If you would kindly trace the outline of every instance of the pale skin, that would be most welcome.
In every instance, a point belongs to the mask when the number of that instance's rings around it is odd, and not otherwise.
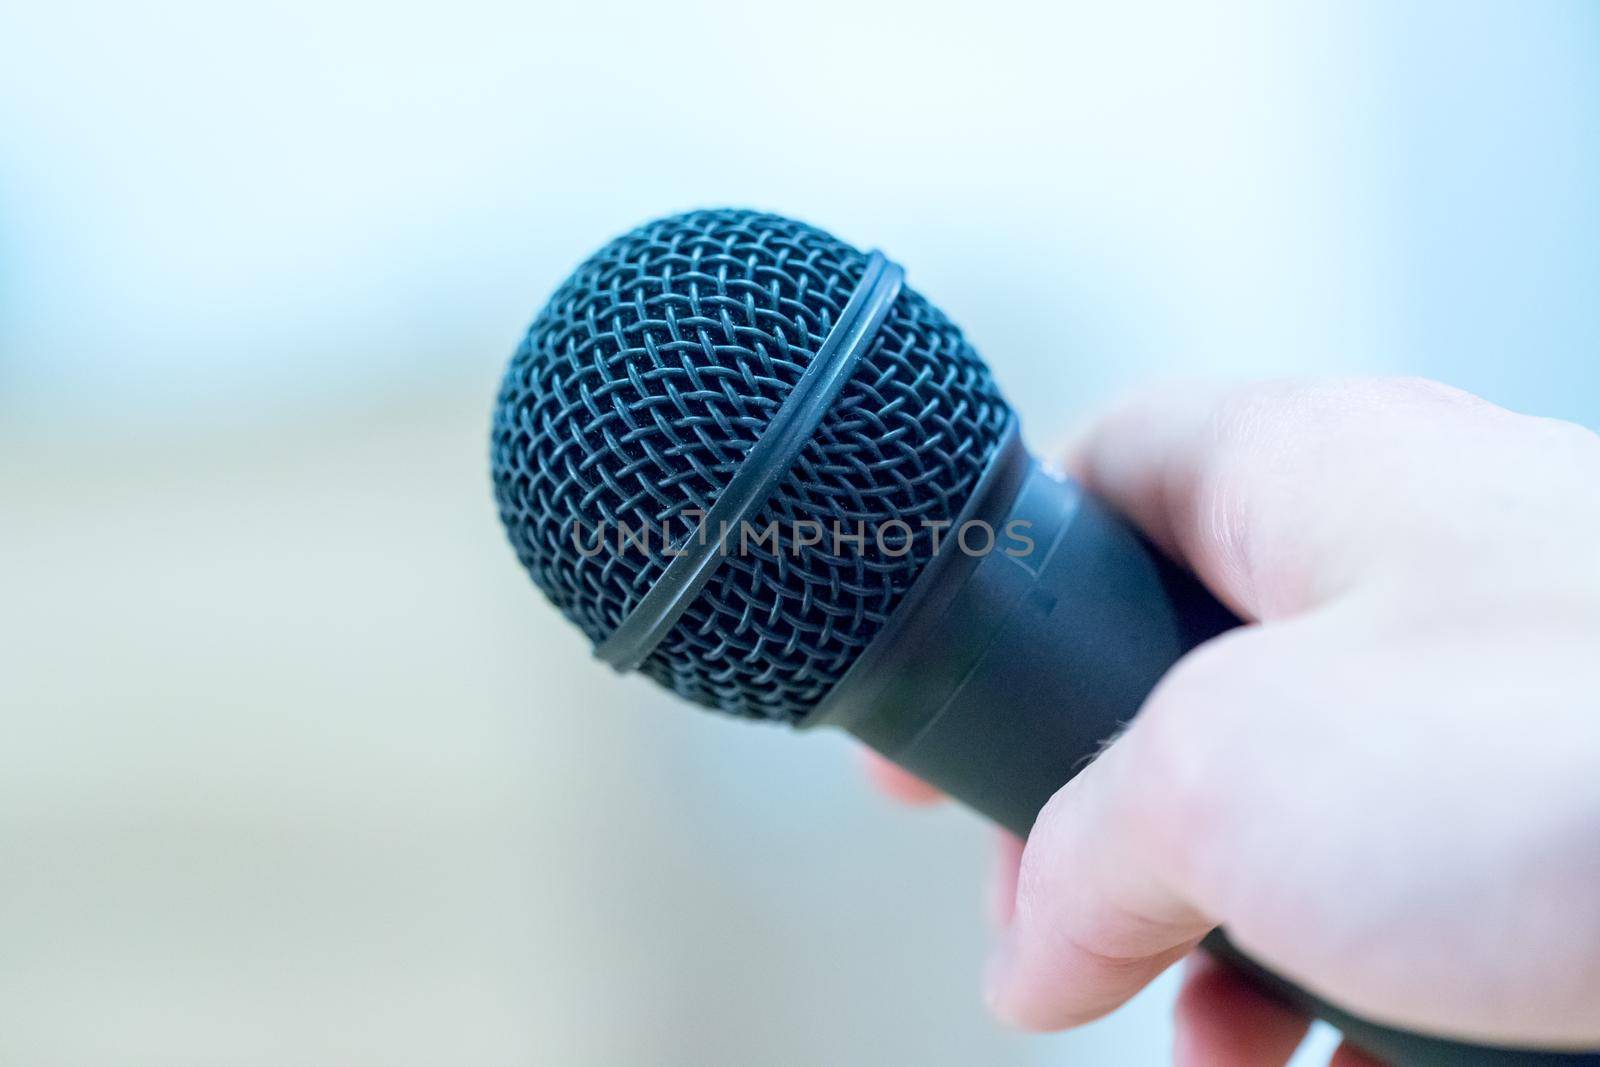
[[[1001,1021],[1032,1030],[1069,1028],[1111,1012],[1222,924],[1245,952],[1322,997],[1372,1019],[1412,1029],[1508,1045],[1600,1048],[1600,437],[1570,423],[1518,415],[1431,381],[1375,379],[1167,389],[1135,400],[1098,422],[1066,465],[1251,624],[1194,650],[1163,679],[1126,732],[1047,804],[1025,846],[1004,846],[998,892],[1003,930],[985,973],[985,998]],[[1177,1067],[1279,1067],[1302,1038],[1308,1021],[1255,993],[1224,969],[1194,954],[1177,1007]],[[874,763],[873,776],[902,800],[927,801],[937,794],[887,763]],[[1347,1047],[1334,1057],[1338,1067],[1372,1063]]]

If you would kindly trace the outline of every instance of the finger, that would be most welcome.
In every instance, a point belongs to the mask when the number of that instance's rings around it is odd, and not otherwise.
[[[1346,1042],[1341,1044],[1335,1051],[1329,1062],[1328,1067],[1387,1067],[1383,1062],[1355,1048]]]
[[[1469,466],[1465,449],[1481,448],[1484,428],[1505,413],[1461,391],[1413,379],[1355,379],[1338,381],[1265,383],[1234,389],[1190,385],[1157,391],[1135,399],[1102,420],[1083,440],[1068,465],[1090,489],[1131,520],[1170,555],[1188,564],[1219,597],[1248,619],[1272,618],[1310,608],[1346,586],[1360,567],[1405,540],[1384,536],[1377,519],[1393,524],[1450,510],[1436,504],[1455,490],[1447,472]]]
[[[1214,924],[1168,884],[1148,851],[1151,836],[1129,798],[1139,796],[1141,746],[1138,723],[1052,798],[1040,815],[1023,851],[1012,920],[991,956],[985,975],[985,995],[991,1011],[1002,1021],[1027,1029],[1049,1030],[1079,1025],[1112,1010],[1189,951]]]
[[[1020,838],[1006,831],[998,831],[989,896],[989,911],[994,924],[998,929],[1004,929],[1012,921],[1019,870],[1024,843]]]
[[[1162,680],[1130,727],[1092,763],[1053,796],[1038,817],[1023,852],[1012,922],[1000,939],[985,978],[990,1009],[1003,1020],[1027,1029],[1055,1029],[1085,1023],[1117,1007],[1196,945],[1226,915],[1239,933],[1240,886],[1238,858],[1257,820],[1234,815],[1262,810],[1252,799],[1261,785],[1240,741],[1251,730],[1246,709],[1263,703],[1254,687],[1273,684],[1274,672],[1296,675],[1304,666],[1283,639],[1301,624],[1292,621],[1273,628],[1236,629],[1190,654]]]
[[[1174,1067],[1284,1067],[1308,1030],[1309,1019],[1282,1003],[1262,994],[1236,973],[1202,951],[1190,955],[1175,1010]]]
[[[926,806],[942,799],[943,795],[939,790],[870,749],[863,749],[863,762],[869,781],[884,794],[903,803],[914,806]]]

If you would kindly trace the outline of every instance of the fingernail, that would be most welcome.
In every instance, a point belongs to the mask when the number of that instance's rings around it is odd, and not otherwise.
[[[1004,933],[991,950],[983,968],[982,993],[986,1008],[996,1020],[1008,1025],[1017,1025],[1007,993],[1011,983],[1012,960],[1015,952],[1011,937]]]
[[[1015,914],[1016,898],[1022,843],[1012,835],[1001,831],[994,851],[988,888],[988,914],[994,929],[1003,932],[1010,924]]]

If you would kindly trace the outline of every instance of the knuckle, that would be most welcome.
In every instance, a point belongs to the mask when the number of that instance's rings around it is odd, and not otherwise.
[[[1560,419],[1531,416],[1524,416],[1543,444],[1560,453],[1593,461],[1600,456],[1600,434],[1580,424]]]
[[[1018,864],[1015,894],[1015,910],[1018,920],[1025,922],[1047,911],[1055,883],[1054,874],[1060,867],[1064,855],[1071,851],[1075,816],[1079,809],[1078,798],[1083,786],[1081,777],[1074,779],[1053,794],[1041,810],[1023,849]]]
[[[1373,415],[1398,409],[1410,411],[1422,408],[1499,412],[1499,408],[1467,391],[1422,376],[1371,376],[1272,380],[1249,386],[1228,395],[1216,410],[1214,432],[1221,443],[1257,441],[1266,436],[1287,433],[1304,440],[1308,428],[1336,436],[1343,429],[1364,428]]]
[[[1248,651],[1254,634],[1238,633],[1221,637],[1191,652],[1168,673],[1147,701],[1138,718],[1138,729],[1129,733],[1141,747],[1136,759],[1142,779],[1136,802],[1147,833],[1163,847],[1187,851],[1210,837],[1223,812],[1224,792],[1219,787],[1227,774],[1227,760],[1248,733],[1253,704],[1243,697],[1240,679],[1248,670]]]
[[[1285,412],[1298,405],[1302,397],[1315,393],[1319,386],[1314,381],[1299,379],[1275,379],[1251,384],[1234,390],[1222,396],[1212,412],[1210,430],[1213,443],[1224,447],[1248,443],[1258,438],[1282,420]]]
[[[1016,924],[1026,927],[1034,923],[1039,915],[1047,908],[1048,893],[1045,875],[1049,861],[1044,858],[1047,853],[1054,853],[1047,847],[1039,847],[1031,837],[1029,845],[1024,851],[1018,867],[1015,891],[1014,915]]]
[[[1420,406],[1442,406],[1469,408],[1489,407],[1486,401],[1464,390],[1423,376],[1408,375],[1385,378],[1371,379],[1373,390],[1392,399]]]

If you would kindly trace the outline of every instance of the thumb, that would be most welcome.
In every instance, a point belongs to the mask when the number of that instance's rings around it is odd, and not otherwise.
[[[1025,1029],[1058,1029],[1086,1023],[1116,1008],[1193,948],[1217,923],[1189,889],[1188,794],[1201,787],[1185,753],[1186,742],[1209,707],[1229,703],[1222,693],[1248,674],[1237,665],[1255,649],[1256,630],[1236,631],[1190,654],[1161,682],[1131,726],[1097,760],[1055,794],[1037,818],[1022,855],[1013,918],[991,956],[985,975],[985,994],[991,1011],[1002,1020]]]

